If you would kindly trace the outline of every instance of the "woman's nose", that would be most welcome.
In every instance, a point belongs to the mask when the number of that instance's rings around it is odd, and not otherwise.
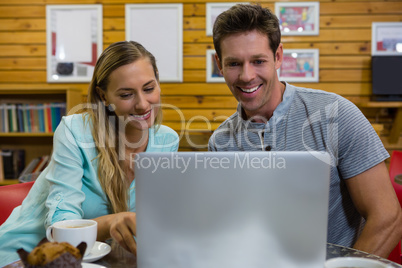
[[[145,96],[142,94],[138,94],[136,99],[135,108],[137,110],[146,110],[147,108],[148,103]]]

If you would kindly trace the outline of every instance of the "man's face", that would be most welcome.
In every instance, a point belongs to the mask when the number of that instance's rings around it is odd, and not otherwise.
[[[251,31],[230,35],[224,38],[221,42],[221,52],[222,62],[216,57],[218,64],[227,84],[236,100],[240,103],[248,118],[259,116],[266,118],[270,117],[270,111],[276,108],[278,97],[280,103],[281,93],[281,84],[278,79],[277,70],[281,65],[283,54],[282,43],[274,54],[270,48],[267,36],[262,34],[257,31]]]

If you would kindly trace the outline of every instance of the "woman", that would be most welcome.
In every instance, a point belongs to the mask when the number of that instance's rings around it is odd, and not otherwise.
[[[135,253],[136,245],[134,240],[136,219],[135,208],[135,186],[133,164],[135,154],[146,151],[178,151],[178,135],[171,128],[161,125],[160,90],[157,67],[154,56],[141,45],[131,40],[112,44],[103,52],[96,64],[88,95],[88,106],[85,112],[64,117],[54,134],[54,144],[51,162],[38,178],[22,205],[16,208],[7,220],[0,228],[0,267],[18,259],[17,249],[22,248],[30,252],[45,235],[46,228],[55,222],[70,219],[95,219],[98,223],[98,235],[97,240],[101,241],[112,238],[127,250]]]

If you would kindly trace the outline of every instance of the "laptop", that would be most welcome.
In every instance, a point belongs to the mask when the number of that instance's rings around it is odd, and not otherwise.
[[[273,267],[322,268],[326,258],[326,249],[330,164],[330,158],[327,153],[317,152],[178,152],[174,153],[140,153],[135,160],[137,228],[137,268],[172,268]]]

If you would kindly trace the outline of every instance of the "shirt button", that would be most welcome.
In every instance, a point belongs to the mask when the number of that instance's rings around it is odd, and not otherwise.
[[[56,199],[58,201],[61,199],[60,196],[57,196]]]
[[[267,146],[266,148],[265,146],[265,151],[271,151],[272,147],[271,149],[271,146]]]

